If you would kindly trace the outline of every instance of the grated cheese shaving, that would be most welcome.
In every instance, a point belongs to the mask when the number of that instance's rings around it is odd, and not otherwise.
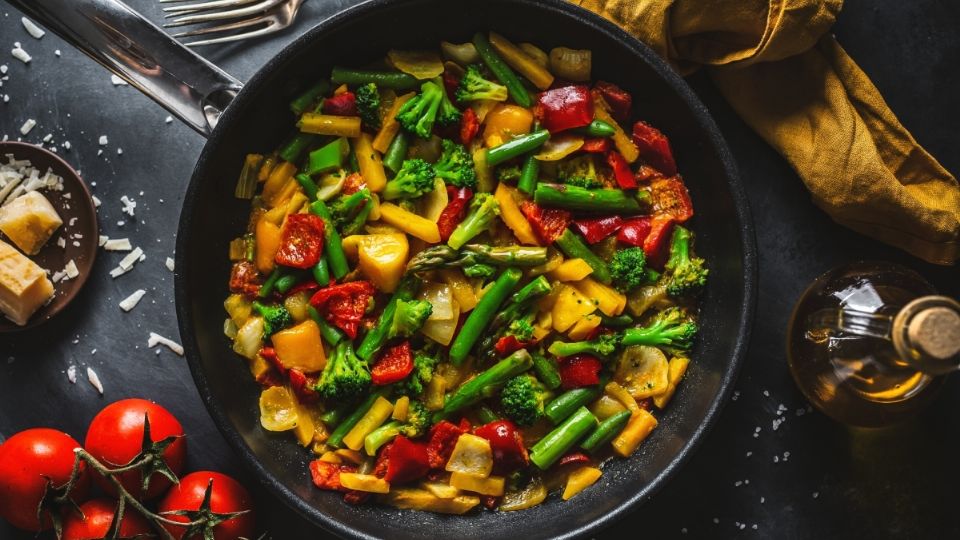
[[[182,356],[184,353],[183,347],[179,344],[169,339],[152,332],[150,332],[148,340],[148,347],[153,348],[159,345],[163,345],[178,355]]]
[[[102,384],[97,374],[91,367],[87,367],[87,377],[90,384],[97,390],[100,395],[104,395],[104,389]]]
[[[136,306],[146,293],[146,291],[142,289],[139,289],[123,300],[119,304],[119,306],[123,311],[128,312],[132,310]]]
[[[25,17],[22,17],[21,20],[22,24],[26,30],[33,38],[37,39],[41,39],[45,35],[45,31],[43,30],[33,22]]]
[[[103,248],[108,251],[129,251],[133,249],[129,239],[125,238],[120,239],[109,239],[105,241],[102,245]]]

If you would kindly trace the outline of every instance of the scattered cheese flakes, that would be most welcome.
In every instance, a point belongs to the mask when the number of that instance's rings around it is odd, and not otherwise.
[[[57,240],[57,246],[61,248],[65,248],[66,246],[66,242],[64,238],[60,237]]]
[[[166,266],[169,271],[173,272],[175,268],[175,262],[173,258],[169,257],[167,257],[165,262]]]
[[[24,27],[29,34],[36,39],[41,39],[45,35],[45,31],[43,30],[33,22],[26,17],[22,17],[21,21]]]
[[[58,49],[57,48],[54,52],[55,56],[60,57],[61,55],[61,51]]]
[[[144,255],[141,248],[137,247],[126,256],[119,262],[119,267],[125,270],[131,269],[136,262]]]
[[[0,66],[0,75],[6,74],[8,70],[8,66],[5,64],[1,65]]]
[[[173,122],[173,120],[172,116],[167,116],[165,119],[165,123],[169,124]]]
[[[97,374],[91,367],[87,367],[87,377],[90,384],[97,390],[99,394],[103,395],[104,391],[103,386]]]
[[[31,118],[25,121],[20,128],[20,132],[22,135],[26,135],[37,125],[37,121]]]
[[[33,59],[25,50],[21,48],[19,44],[16,44],[14,49],[11,50],[11,55],[25,64],[29,63]]]
[[[118,147],[117,149],[117,153],[118,155],[122,155],[123,153],[123,149]]]
[[[102,203],[101,200],[94,195],[90,195],[95,208],[101,206]]]
[[[178,355],[182,356],[184,353],[183,347],[179,344],[169,339],[150,331],[148,342],[148,348],[153,348],[160,344],[165,346]]]
[[[109,242],[109,237],[107,236],[101,235],[99,236],[98,245],[101,247],[105,245],[108,240]]]
[[[69,381],[71,384],[75,384],[77,379],[76,366],[71,364],[68,368],[66,373]]]
[[[111,75],[111,81],[114,86],[128,86],[128,83],[123,79],[116,75]]]
[[[102,146],[104,146],[108,144],[108,139],[106,135],[101,135],[98,140],[98,144]]]
[[[71,141],[65,141],[62,143],[62,147],[67,150],[70,150],[72,146],[70,142]]]
[[[133,268],[125,269],[124,269],[120,267],[116,267],[110,271],[110,275],[112,278],[116,278],[130,271]]]
[[[79,275],[79,271],[76,265],[74,260],[71,259],[65,266],[64,271],[69,279],[75,278]],[[75,246],[79,244],[78,242],[74,242]]]
[[[146,293],[146,291],[142,289],[139,289],[123,300],[119,304],[119,306],[123,311],[128,312],[132,310],[139,302]]]
[[[108,251],[129,251],[133,249],[131,244],[128,238],[124,238],[120,239],[110,239],[105,241],[102,245],[103,248]]]
[[[62,271],[58,271],[53,273],[51,277],[51,281],[54,283],[58,283],[64,279],[65,279],[66,275],[66,273]]]
[[[125,195],[121,196],[121,201],[123,205],[122,212],[127,214],[132,217],[134,216],[134,212],[137,205],[136,201],[131,199]]]

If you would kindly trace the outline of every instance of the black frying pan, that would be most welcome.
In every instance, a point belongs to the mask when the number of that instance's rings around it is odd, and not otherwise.
[[[175,288],[181,335],[198,389],[216,424],[250,468],[281,499],[320,526],[340,535],[364,538],[438,537],[443,538],[532,538],[581,536],[609,524],[655,493],[696,447],[730,392],[747,345],[756,287],[756,253],[747,202],[736,174],[733,158],[709,114],[684,81],[649,49],[612,24],[562,1],[371,0],[320,23],[276,56],[244,86],[176,44],[116,0],[10,0],[152,96],[208,138],[188,188],[178,233]],[[635,113],[667,132],[698,212],[691,225],[698,234],[698,252],[709,261],[712,279],[702,300],[702,329],[689,371],[667,411],[660,415],[660,426],[631,459],[610,461],[599,483],[566,503],[553,496],[535,509],[512,513],[477,512],[464,516],[445,516],[370,505],[355,507],[343,503],[339,494],[314,489],[306,467],[310,456],[287,436],[270,434],[259,427],[258,388],[222,333],[228,269],[227,245],[246,225],[249,203],[231,196],[246,152],[270,152],[288,133],[293,121],[286,105],[299,89],[328,74],[333,63],[357,67],[382,57],[389,48],[431,48],[442,39],[466,41],[474,31],[489,29],[548,48],[558,45],[593,49],[593,78],[613,81],[633,93]]]

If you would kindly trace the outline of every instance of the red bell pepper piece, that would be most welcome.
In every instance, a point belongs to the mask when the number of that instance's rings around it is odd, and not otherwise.
[[[343,490],[340,480],[340,472],[356,472],[356,467],[349,465],[340,465],[318,460],[310,461],[309,467],[312,480],[315,486],[321,489],[330,490]]]
[[[541,93],[538,98],[537,114],[543,127],[553,133],[588,125],[594,120],[593,100],[589,90],[586,86],[576,85],[550,89]]]
[[[617,235],[617,240],[622,243],[635,247],[643,247],[645,241],[651,230],[651,217],[636,217],[624,221]]]
[[[634,174],[635,178],[638,183],[648,183],[664,177],[659,171],[646,164],[641,164]]]
[[[607,163],[613,171],[614,176],[619,188],[626,190],[638,188],[638,184],[633,172],[630,168],[629,164],[619,152],[612,151],[607,154]]]
[[[678,177],[654,180],[650,185],[653,213],[671,216],[677,223],[682,223],[690,219],[694,214],[692,203],[688,190]]]
[[[342,195],[351,195],[366,187],[366,183],[362,175],[358,173],[351,173],[345,178],[342,190]]]
[[[407,340],[388,348],[381,353],[378,359],[371,369],[372,384],[376,385],[385,385],[400,381],[406,377],[413,371],[414,363],[410,345],[408,341]]]
[[[660,269],[666,261],[668,250],[666,246],[670,242],[672,227],[674,220],[671,216],[661,214],[654,217],[651,221],[651,227],[650,232],[644,241],[643,247],[648,263]]]
[[[494,347],[498,355],[502,357],[505,357],[512,353],[525,348],[536,342],[532,341],[522,341],[517,339],[516,336],[510,335],[499,338]]]
[[[452,233],[465,217],[473,194],[472,190],[466,187],[460,188],[453,186],[447,186],[448,200],[448,204],[441,213],[438,219],[437,223],[441,238],[443,242],[447,241]]]
[[[300,403],[307,404],[315,403],[319,400],[320,396],[313,388],[316,382],[316,378],[309,377],[301,371],[297,369],[290,369],[288,373],[288,377],[290,381],[290,385],[295,395]]]
[[[610,151],[612,146],[609,138],[586,138],[580,150],[587,153],[592,153],[605,154]]]
[[[288,370],[279,360],[277,353],[273,347],[262,347],[258,353],[258,354],[280,373],[280,375],[287,375]]]
[[[443,420],[431,427],[427,449],[429,466],[434,469],[443,469],[447,462],[460,435],[469,430],[445,420]]]
[[[582,452],[578,451],[572,451],[561,457],[559,461],[558,460],[558,465],[562,467],[562,466],[570,464],[575,464],[590,463],[590,457],[586,454]]]
[[[522,434],[510,420],[505,419],[492,422],[478,427],[474,430],[474,434],[489,441],[493,455],[495,470],[501,474],[528,465],[528,454],[523,442]]]
[[[600,94],[610,107],[612,116],[620,123],[625,123],[629,121],[632,109],[632,96],[615,84],[603,81],[598,81],[594,86],[594,91]]]
[[[232,266],[229,281],[229,288],[231,292],[250,296],[254,296],[258,293],[261,286],[260,274],[253,263],[249,261],[239,261]]]
[[[403,435],[399,435],[394,440],[382,453],[387,454],[386,461],[387,465],[384,479],[392,484],[414,481],[424,477],[430,470],[430,461],[426,444],[412,441]]]
[[[348,91],[323,100],[322,109],[323,114],[342,116],[357,116],[358,112],[356,104],[356,95],[352,92]]]
[[[446,91],[448,96],[454,96],[458,87],[460,83],[460,77],[459,77],[449,69],[448,69],[443,72],[442,76],[442,80]]]
[[[478,118],[473,108],[467,107],[463,112],[461,119],[460,134],[461,143],[466,146],[470,145],[476,135],[478,134],[480,125]]]
[[[560,209],[546,209],[531,201],[523,201],[521,204],[521,211],[530,223],[539,240],[545,245],[552,244],[564,231],[569,225],[571,221],[571,212]]]
[[[275,257],[275,263],[282,265],[302,269],[307,269],[316,265],[322,255],[323,245],[324,221],[319,217],[312,214],[291,214],[286,219],[281,237],[280,247]]]
[[[677,174],[676,164],[667,137],[658,129],[643,121],[637,121],[633,128],[632,139],[639,149],[641,157],[665,176],[673,176]]]
[[[325,317],[328,321],[344,331],[351,339],[355,338],[360,322],[370,306],[370,301],[374,295],[375,289],[372,284],[366,281],[356,281],[336,285],[332,285],[319,290],[310,299],[311,305],[325,313]]]
[[[580,219],[573,221],[573,225],[584,237],[589,244],[594,244],[603,240],[618,231],[625,222],[619,215],[613,215],[604,217],[596,218]]]
[[[570,389],[599,384],[599,373],[601,369],[601,364],[598,359],[589,355],[581,354],[560,359],[559,366],[562,387],[565,389]]]

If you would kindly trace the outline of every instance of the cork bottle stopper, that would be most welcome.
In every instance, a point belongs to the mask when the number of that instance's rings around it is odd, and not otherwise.
[[[911,344],[925,355],[933,359],[946,361],[960,354],[960,313],[956,310],[946,306],[938,306],[925,309],[913,316],[908,323],[907,334]]]

